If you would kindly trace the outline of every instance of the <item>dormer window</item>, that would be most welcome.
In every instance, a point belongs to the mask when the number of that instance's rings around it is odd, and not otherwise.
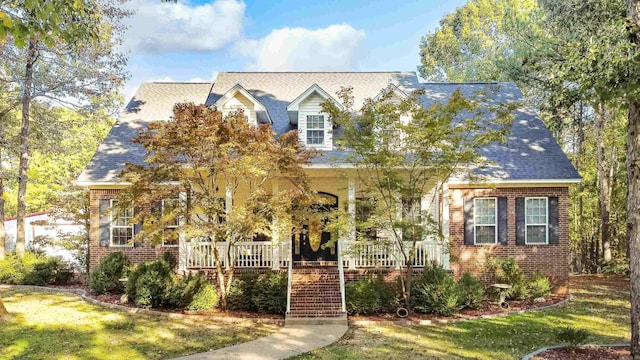
[[[325,131],[325,126],[324,115],[307,115],[306,119],[307,123],[307,145],[324,145]]]

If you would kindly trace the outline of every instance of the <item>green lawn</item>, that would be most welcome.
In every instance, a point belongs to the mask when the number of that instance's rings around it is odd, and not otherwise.
[[[139,315],[110,310],[87,303],[75,296],[31,291],[0,290],[1,295],[10,314],[9,318],[0,321],[0,359],[158,359],[201,352],[251,340],[268,334],[275,330],[275,326],[256,325],[250,322],[236,324],[183,320],[170,320],[163,317]]]
[[[415,359],[423,358],[454,359],[470,358],[475,359],[516,359],[540,347],[555,344],[554,332],[560,328],[568,325],[588,329],[592,334],[589,342],[600,343],[628,342],[630,338],[629,319],[628,280],[617,277],[581,277],[571,278],[571,289],[574,299],[570,304],[553,310],[484,320],[477,320],[445,325],[407,327],[399,326],[373,326],[352,328],[342,340],[331,346],[297,357],[297,359]]]

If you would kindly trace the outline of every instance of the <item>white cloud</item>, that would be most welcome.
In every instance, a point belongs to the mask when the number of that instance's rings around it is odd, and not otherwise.
[[[352,65],[357,48],[365,37],[365,31],[358,30],[347,24],[339,24],[320,29],[294,28],[287,27],[274,30],[266,36],[258,40],[248,40],[242,41],[235,45],[236,51],[242,55],[251,58],[252,62],[249,66],[249,70],[260,71],[339,71],[352,70]]]
[[[246,5],[240,0],[216,0],[210,3],[201,5],[191,5],[186,0],[164,3],[159,0],[132,0],[128,6],[136,12],[128,20],[129,28],[125,37],[125,47],[133,51],[153,53],[192,51],[211,51],[218,50],[227,44],[238,39],[241,36]]]
[[[210,82],[214,82],[217,77],[218,73],[217,71],[213,71],[211,76],[209,80],[201,78],[202,77],[196,77],[189,80],[186,81],[188,82],[195,83]]]

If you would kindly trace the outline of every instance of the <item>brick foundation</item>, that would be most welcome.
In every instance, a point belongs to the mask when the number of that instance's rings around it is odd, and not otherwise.
[[[481,278],[483,282],[488,283],[493,282],[493,273],[487,269],[488,261],[492,258],[501,258],[514,257],[526,275],[531,276],[537,271],[541,272],[550,277],[555,287],[554,291],[558,293],[566,293],[569,271],[568,214],[568,187],[543,187],[539,188],[507,188],[485,189],[450,189],[450,243],[451,267],[456,277],[460,277],[465,272],[469,272]],[[464,245],[464,222],[463,199],[467,197],[506,197],[508,210],[508,245]],[[515,201],[516,197],[528,197],[530,196],[551,196],[559,198],[558,210],[559,218],[559,244],[551,245],[516,245],[516,230]]]

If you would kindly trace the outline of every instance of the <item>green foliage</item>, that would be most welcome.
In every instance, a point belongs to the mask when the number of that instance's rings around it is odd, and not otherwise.
[[[63,285],[68,284],[73,277],[73,270],[69,264],[65,263],[62,259],[55,257],[49,257],[35,253],[27,252],[22,258],[15,255],[9,255],[4,259],[0,260],[0,283],[44,286],[45,285]]]
[[[484,299],[485,292],[482,284],[479,279],[475,277],[470,273],[466,272],[458,281],[458,290],[460,294],[460,304],[463,308],[467,308],[474,309],[478,308]]]
[[[382,311],[393,311],[399,305],[398,300],[400,296],[400,292],[395,283],[387,283],[382,276],[370,279],[363,279],[345,284],[345,289],[347,310],[350,315],[366,315],[378,313]]]
[[[198,292],[206,285],[210,283],[209,279],[204,274],[189,274],[189,275],[181,277],[174,283],[171,289],[169,297],[167,302],[169,306],[176,308],[187,308],[191,303]]]
[[[556,340],[561,343],[567,344],[572,347],[576,347],[586,342],[590,335],[588,330],[579,328],[575,328],[571,326],[567,326],[556,333]]]
[[[137,306],[146,307],[163,307],[169,305],[171,301],[171,294],[175,280],[175,276],[172,268],[168,262],[163,259],[157,259],[157,260],[140,264],[129,273],[126,290],[129,300],[135,302]]]
[[[540,298],[538,297],[547,298],[550,294],[552,289],[552,285],[549,278],[542,273],[536,272],[533,279],[527,284],[528,293],[531,298]]]
[[[446,316],[450,316],[456,313],[462,308],[461,304],[461,296],[452,274],[434,262],[425,267],[421,279],[415,283],[413,291],[413,308],[417,311],[423,313],[431,313]]]
[[[200,288],[186,308],[187,310],[196,311],[206,311],[211,310],[218,305],[218,296],[217,291],[214,285],[210,283],[206,283]]]
[[[230,289],[227,299],[227,308],[232,310],[253,311],[264,313],[279,314],[283,314],[286,310],[287,284],[287,278],[286,274],[267,274],[255,275],[253,274],[235,278]]]
[[[502,259],[498,258],[494,259],[492,266],[494,268],[496,281],[498,283],[507,284],[512,286],[512,289],[505,290],[506,298],[508,300],[520,300],[524,299],[528,296],[527,279],[514,258],[508,257],[509,258]]]
[[[125,277],[129,267],[131,264],[128,258],[121,252],[112,252],[102,259],[98,265],[90,275],[89,285],[92,291],[97,295],[105,293],[114,293],[116,294],[123,293],[125,289],[125,285],[121,282],[119,280]]]
[[[163,260],[169,265],[171,269],[175,270],[178,264],[178,262],[176,258],[171,252],[168,251],[163,254],[162,259]]]

